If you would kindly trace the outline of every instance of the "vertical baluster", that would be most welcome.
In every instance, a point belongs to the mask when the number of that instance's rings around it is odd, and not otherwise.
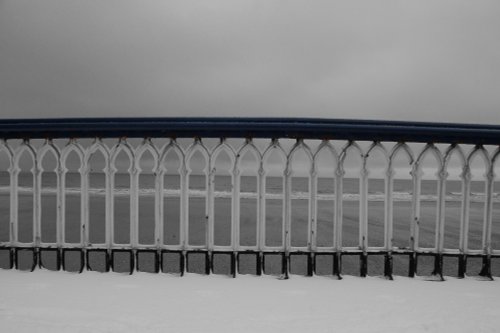
[[[315,265],[315,252],[317,248],[317,172],[316,165],[314,159],[311,160],[311,165],[309,182],[310,196],[309,203],[308,236],[307,242],[309,255],[308,256],[308,276],[312,276],[316,272]]]
[[[215,175],[216,171],[215,166],[215,161],[213,157],[213,152],[209,152],[208,156],[206,174],[205,172],[206,190],[206,215],[208,218],[208,224],[206,242],[209,253],[211,253],[214,249],[214,192]]]
[[[181,198],[180,202],[181,206],[180,213],[180,242],[182,250],[180,264],[180,271],[181,276],[183,275],[185,270],[187,270],[187,253],[189,241],[189,236],[188,232],[189,228],[188,222],[189,212],[189,200],[188,196],[189,180],[187,167],[188,159],[187,154],[183,154],[184,158],[180,158],[182,163],[180,169],[180,180]],[[172,139],[171,143],[175,143],[175,139]]]
[[[336,205],[334,229],[334,247],[336,250],[334,261],[334,273],[340,280],[341,276],[341,272],[342,238],[343,212],[343,180],[345,172],[342,165],[339,160],[337,160],[338,164],[337,165],[335,176],[336,176],[335,183],[335,191]]]
[[[412,210],[412,217],[410,235],[410,246],[411,254],[410,252],[409,275],[410,277],[414,277],[416,273],[417,265],[417,254],[419,234],[419,226],[420,204],[420,200],[421,184],[420,180],[422,175],[418,162],[414,162],[411,173],[413,181],[413,187]]]
[[[160,154],[156,154],[158,155],[154,155],[155,161],[155,165],[153,171],[155,178],[155,227],[154,236],[156,249],[157,249],[160,262],[162,261],[161,256],[162,256],[161,249],[164,243],[164,211],[163,207],[164,199],[164,195],[163,191],[164,187],[164,178],[165,170],[163,166],[164,161],[160,160]]]
[[[131,228],[130,233],[130,241],[132,249],[137,249],[139,242],[139,215],[138,217],[139,205],[138,191],[139,185],[139,175],[141,171],[140,167],[138,164],[139,162],[136,154],[134,154],[131,163],[131,168],[129,169],[130,175],[130,202],[131,200],[130,217]]]
[[[235,158],[233,167],[232,176],[233,181],[232,198],[232,215],[231,226],[232,230],[231,239],[231,246],[233,250],[232,258],[231,273],[234,278],[238,272],[238,253],[240,249],[240,190],[241,174],[238,161],[238,158]]]
[[[60,152],[57,156],[56,177],[56,200],[57,204],[56,213],[56,243],[57,249],[56,258],[56,269],[59,270],[60,268],[60,253],[63,242],[63,235],[62,233],[63,229],[62,224],[63,226],[64,203],[64,199],[65,175],[64,167],[62,165],[62,155]],[[53,145],[54,149],[57,148]]]
[[[291,190],[292,192],[291,183],[291,176],[292,172],[291,165],[291,154],[289,154],[286,161],[286,165],[283,176],[284,176],[283,182],[284,195],[283,214],[284,220],[282,225],[283,225],[282,241],[284,253],[284,257],[283,266],[282,270],[283,278],[288,278],[289,267],[290,257],[291,239],[290,235],[291,227]]]
[[[33,149],[33,169],[31,170],[33,175],[33,187],[34,191],[33,200],[33,244],[35,248],[34,253],[33,265],[32,269],[33,271],[37,264],[40,265],[40,256],[41,234],[41,178],[42,174],[41,169],[39,166],[39,160],[37,152]],[[28,140],[24,143],[31,148],[29,141]],[[44,143],[47,144],[47,141]]]
[[[393,246],[393,241],[392,243],[393,235],[393,191],[394,175],[394,171],[392,167],[392,160],[390,160],[386,171],[385,180],[385,193],[386,195],[384,208],[385,212],[384,230],[385,230],[384,240],[385,248],[387,252],[385,259],[384,270],[384,276],[387,278],[392,280],[393,262],[392,254]]]
[[[211,153],[207,149],[206,162],[206,167],[204,171],[205,175],[205,209],[206,225],[205,229],[206,233],[205,242],[207,251],[206,256],[206,274],[210,274],[213,270],[213,260],[214,238],[214,223],[213,208],[214,204],[213,193],[213,187],[214,183],[215,171],[212,167],[212,158]],[[199,144],[204,148],[205,148],[200,139]]]
[[[130,176],[130,245],[132,249],[131,256],[131,267],[130,274],[132,274],[134,267],[132,261],[134,261],[132,258],[136,259],[135,267],[138,271],[138,254],[137,250],[139,245],[139,218],[138,214],[139,210],[139,175],[142,170],[140,168],[138,155],[134,151],[131,147],[130,151],[132,155],[130,159],[129,178]],[[144,139],[142,146],[143,146],[147,143],[147,139]],[[126,141],[125,143],[127,146],[128,144]]]
[[[484,222],[482,240],[483,249],[484,253],[483,258],[483,265],[481,270],[480,275],[492,279],[491,268],[491,241],[492,219],[492,211],[493,207],[492,203],[493,191],[493,183],[495,175],[494,176],[493,165],[490,165],[489,169],[486,175],[486,200],[484,210]]]
[[[113,270],[113,255],[112,250],[114,239],[114,200],[113,196],[114,186],[114,174],[116,170],[108,153],[108,157],[106,160],[106,164],[104,169],[105,175],[106,197],[106,215],[105,238],[109,267]]]
[[[18,246],[18,175],[20,171],[19,165],[19,159],[16,152],[11,157],[9,170],[10,178],[10,242],[10,246],[13,248]],[[17,252],[14,252],[14,260],[17,269]]]
[[[33,177],[33,239],[32,246],[34,246],[33,253],[33,264],[31,268],[32,272],[35,269],[36,265],[40,263],[40,252],[41,230],[41,208],[40,210],[41,202],[41,179],[42,175],[38,166],[38,158],[37,153],[31,146],[29,140],[25,140],[23,144],[27,146],[29,150],[33,151],[33,167],[31,170]]]
[[[445,205],[445,193],[446,180],[448,176],[446,169],[446,164],[442,163],[441,169],[438,173],[438,187],[437,192],[438,196],[437,209],[436,223],[435,234],[435,248],[436,252],[434,269],[432,275],[437,275],[443,281],[443,261],[444,239],[444,227],[445,211],[444,213]]]
[[[265,224],[265,210],[266,200],[265,195],[266,181],[266,177],[264,168],[263,164],[264,162],[261,154],[259,163],[258,178],[258,205],[257,209],[258,213],[257,230],[257,246],[259,253],[257,260],[257,275],[261,275],[265,270],[264,263],[264,256],[263,251],[264,251],[266,235]]]
[[[72,138],[70,140],[62,151],[58,173],[58,195],[60,195],[60,199],[58,201],[58,213],[60,217],[59,219],[58,217],[57,236],[58,248],[60,249],[64,246],[65,242],[66,226],[65,227],[66,219],[66,177],[68,170],[66,166],[66,162],[68,154],[68,148],[72,142]],[[83,239],[84,238],[80,236],[81,246],[84,247]],[[83,229],[80,230],[82,236],[83,236]],[[82,186],[82,197],[84,194]]]
[[[472,176],[470,170],[469,161],[466,161],[467,165],[464,166],[462,175],[463,179],[462,209],[463,219],[463,225],[461,237],[461,250],[463,254],[463,273],[465,274],[467,270],[466,267],[468,251],[468,237],[469,233],[470,211],[470,189]]]
[[[85,153],[81,159],[81,165],[78,171],[80,175],[80,182],[81,186],[82,194],[80,198],[81,208],[81,216],[80,220],[81,226],[81,235],[80,239],[83,246],[86,250],[86,257],[87,269],[90,270],[91,269],[89,259],[90,236],[89,225],[89,177],[90,169],[89,160],[91,155],[90,153],[90,149],[87,149]],[[108,266],[108,262],[107,260],[105,266],[106,266],[105,270],[107,271]]]
[[[469,192],[467,189],[467,181],[470,185],[471,174],[468,166],[464,164],[462,172],[460,176],[462,184],[461,208],[460,221],[459,246],[459,250],[460,254],[459,257],[458,278],[465,278],[466,268],[466,248],[467,236],[468,232],[466,230],[466,219],[468,222],[468,200],[465,199]],[[468,231],[468,225],[467,228]]]
[[[362,251],[360,263],[360,276],[364,278],[367,274],[367,261],[368,233],[367,235],[368,227],[368,220],[367,216],[368,208],[368,171],[366,166],[366,162],[368,155],[362,155],[362,164],[360,184],[360,217],[359,224],[360,222],[359,235],[359,246]]]

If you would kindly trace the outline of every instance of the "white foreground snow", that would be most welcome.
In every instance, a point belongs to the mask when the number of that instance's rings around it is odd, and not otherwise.
[[[112,273],[103,274],[90,272],[79,274],[43,271],[27,272],[1,270],[0,275],[0,332],[267,332],[500,332],[500,280],[491,282],[472,279],[461,280],[449,278],[444,283],[397,277],[395,282],[373,277],[364,278],[346,276],[342,281],[321,277],[310,278],[294,276],[288,280],[281,280],[271,277],[240,276],[235,279],[219,276],[188,275],[182,278],[163,274],[138,273],[131,276]]]

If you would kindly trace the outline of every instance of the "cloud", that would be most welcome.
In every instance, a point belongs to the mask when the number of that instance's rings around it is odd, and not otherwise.
[[[22,0],[0,1],[0,117],[160,116],[297,116],[500,123],[497,111],[500,105],[500,43],[497,37],[500,25],[497,15],[500,5],[497,1],[420,1],[416,2],[330,1],[168,1],[150,0],[139,3],[129,0],[100,2],[48,0],[37,2]]]

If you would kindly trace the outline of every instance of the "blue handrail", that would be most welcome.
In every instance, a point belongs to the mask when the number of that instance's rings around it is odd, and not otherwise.
[[[116,137],[186,137],[285,138],[353,140],[375,141],[448,143],[481,144],[500,145],[500,125],[490,125],[392,121],[300,118],[182,118],[77,118],[55,119],[0,119],[0,138],[6,139],[21,138],[58,138],[71,137],[80,138],[99,137],[103,138]]]

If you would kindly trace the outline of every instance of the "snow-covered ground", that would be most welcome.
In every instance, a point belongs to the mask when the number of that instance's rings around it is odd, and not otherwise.
[[[81,274],[44,271],[26,272],[1,270],[0,275],[0,332],[267,332],[500,332],[500,281],[480,281],[470,278],[462,280],[449,278],[444,283],[399,277],[394,282],[375,277],[363,278],[347,276],[341,281],[329,278],[292,276],[290,280],[279,280],[273,277],[240,276],[235,279],[222,276],[205,276],[189,274],[183,278],[162,274],[137,273],[131,276],[112,273],[85,272]]]

